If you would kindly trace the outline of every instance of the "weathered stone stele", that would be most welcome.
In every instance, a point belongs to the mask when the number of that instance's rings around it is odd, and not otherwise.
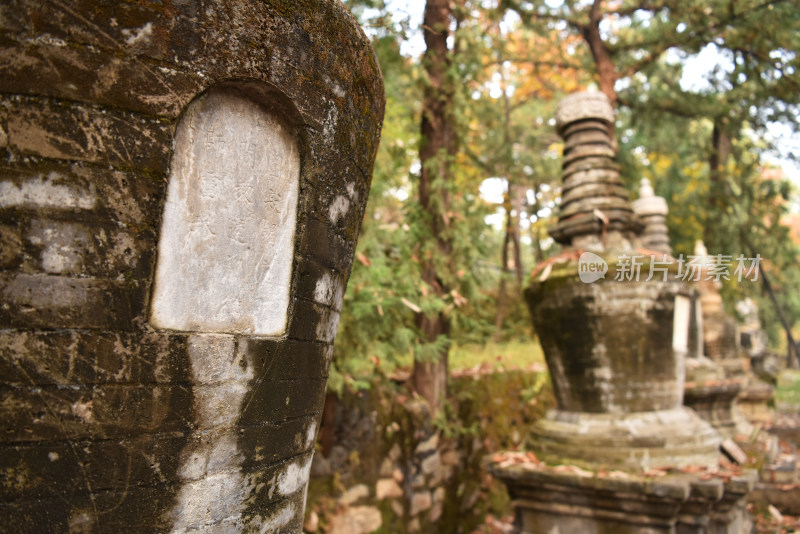
[[[72,532],[300,532],[305,493],[339,317],[378,144],[384,101],[380,71],[369,42],[341,3],[332,0],[251,2],[243,0],[151,3],[14,1],[0,6],[0,428],[0,531],[19,533]]]
[[[293,134],[281,121],[247,99],[227,93],[212,92],[194,103],[178,125],[161,234],[154,292],[152,321],[158,327],[189,331],[247,333],[259,335],[278,335],[284,331],[287,318],[300,168],[298,149]]]

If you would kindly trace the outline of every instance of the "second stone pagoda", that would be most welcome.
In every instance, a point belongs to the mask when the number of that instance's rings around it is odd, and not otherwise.
[[[566,250],[537,267],[525,296],[543,349],[558,406],[537,423],[525,451],[510,451],[487,458],[487,470],[506,485],[515,510],[515,531],[524,534],[550,533],[679,534],[708,532],[732,534],[751,532],[745,505],[756,476],[753,472],[723,471],[720,467],[720,436],[712,426],[683,404],[685,363],[690,346],[693,290],[678,278],[678,264],[670,255],[665,223],[666,204],[645,187],[641,199],[632,207],[620,177],[609,131],[615,117],[606,97],[598,93],[577,93],[562,101],[557,110],[558,133],[565,139],[561,213],[552,235]]]
[[[551,234],[566,250],[537,272],[525,295],[548,364],[558,406],[536,426],[531,447],[541,460],[595,467],[639,471],[668,466],[717,466],[720,437],[714,429],[683,404],[684,360],[687,353],[690,312],[690,289],[675,277],[677,265],[668,255],[668,242],[637,248],[641,228],[620,177],[609,130],[615,114],[604,94],[591,92],[572,94],[558,105],[556,120],[559,134],[564,138],[563,193],[559,220]]]

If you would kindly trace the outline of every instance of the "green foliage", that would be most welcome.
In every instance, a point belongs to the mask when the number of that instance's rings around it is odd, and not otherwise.
[[[794,370],[783,370],[778,378],[775,391],[775,399],[776,405],[780,406],[787,411],[797,410],[800,405],[800,371]]]
[[[454,344],[450,353],[450,359],[451,369],[460,370],[485,367],[494,368],[524,368],[532,366],[544,366],[544,357],[541,347],[538,342],[533,342],[529,336],[527,340],[502,343],[487,343],[463,345]]]
[[[433,179],[431,205],[424,211],[418,203],[420,117],[427,80],[419,58],[401,54],[401,46],[414,35],[409,20],[388,9],[384,0],[349,0],[348,4],[370,34],[384,75],[387,96],[386,117],[369,200],[341,320],[330,384],[333,389],[365,387],[371,374],[409,365],[416,358],[429,361],[449,345],[456,360],[465,345],[484,345],[491,339],[528,343],[533,333],[513,268],[503,270],[501,259],[506,229],[487,224],[487,215],[505,219],[503,226],[520,228],[522,285],[531,266],[559,249],[545,236],[559,199],[561,143],[551,124],[556,102],[565,94],[588,85],[597,72],[596,62],[579,30],[590,22],[592,2],[486,1],[469,0],[457,3],[453,57],[446,77],[453,88],[452,120],[459,149],[453,157],[443,152],[425,164],[427,168],[448,167],[449,180]],[[734,256],[760,254],[789,321],[800,316],[800,272],[796,269],[798,250],[780,221],[798,201],[795,190],[783,179],[765,176],[764,154],[772,148],[762,136],[769,120],[797,123],[799,95],[800,12],[789,1],[727,0],[623,0],[598,3],[604,42],[617,75],[619,156],[625,182],[635,192],[640,178],[647,176],[671,207],[668,224],[675,254],[692,255],[696,239],[706,239],[709,252]],[[685,59],[711,45],[731,66],[708,73],[709,86],[702,90],[680,86]],[[762,293],[761,283],[728,281],[722,291],[729,310],[745,295],[756,299],[772,339],[777,342],[780,330],[773,306]],[[449,335],[424,343],[413,321],[418,310],[433,316],[443,312],[453,326]],[[730,155],[715,180],[711,177],[712,135],[715,126],[731,139]],[[478,191],[486,178],[500,179],[507,186],[501,206],[487,202]],[[446,293],[440,294],[421,281],[424,261],[431,261]],[[507,297],[499,331],[495,324],[502,280]],[[441,216],[448,222],[437,236],[432,234],[432,216]],[[514,188],[522,188],[525,198],[518,210],[513,201]],[[437,239],[448,243],[451,252],[444,256],[437,248]]]
[[[417,82],[418,69],[414,62],[400,54],[402,27],[398,30],[383,17],[384,24],[381,34],[373,39],[373,45],[383,72],[386,90],[386,109],[382,137],[374,169],[372,187],[358,244],[356,257],[345,297],[346,301],[338,334],[329,387],[340,392],[345,386],[356,389],[368,386],[368,378],[378,365],[392,367],[415,346],[416,334],[413,325],[413,310],[407,305],[417,300],[420,275],[418,262],[409,260],[418,252],[405,216],[408,208],[406,200],[411,195],[409,177],[417,154],[418,129],[416,117],[421,96]]]
[[[547,123],[554,104],[533,99],[532,88],[515,100],[512,123],[497,118],[503,112],[502,99],[491,95],[492,74],[497,72],[497,63],[486,63],[486,55],[499,54],[495,49],[505,45],[501,40],[486,40],[481,19],[468,15],[474,11],[459,11],[460,22],[455,35],[456,60],[451,63],[449,76],[456,81],[452,116],[462,151],[452,158],[443,151],[425,164],[427,168],[450,167],[450,179],[434,178],[430,205],[425,210],[417,203],[420,104],[426,83],[419,59],[403,56],[399,51],[406,29],[391,22],[391,15],[374,2],[355,11],[378,14],[364,23],[370,28],[379,27],[373,42],[385,79],[387,103],[382,141],[376,161],[372,188],[340,324],[330,382],[331,389],[366,387],[366,378],[378,368],[389,369],[409,363],[409,355],[423,361],[435,359],[454,340],[459,343],[483,343],[494,334],[493,322],[498,281],[497,271],[486,268],[486,257],[495,265],[500,257],[498,232],[485,221],[494,208],[479,196],[480,183],[489,176],[523,177],[537,189],[543,184],[551,191],[558,176],[556,158],[549,156],[543,161],[538,148],[548,148],[556,139]],[[418,310],[432,316],[443,312],[451,323],[450,336],[440,336],[432,342],[422,341],[413,318]],[[431,261],[441,285],[449,290],[442,295],[420,280],[423,261]],[[517,294],[509,307],[514,325],[529,333],[527,314]],[[441,216],[449,223],[433,236],[431,218]],[[521,70],[507,80],[522,87],[528,80]],[[503,145],[506,127],[519,140]],[[440,241],[447,242],[451,254],[443,255],[437,248]],[[527,142],[537,141],[537,150],[528,151]],[[530,249],[523,257],[532,257]]]

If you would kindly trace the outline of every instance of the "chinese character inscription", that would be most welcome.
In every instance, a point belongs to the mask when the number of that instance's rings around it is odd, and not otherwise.
[[[279,335],[285,330],[287,322],[300,167],[297,143],[292,132],[281,120],[248,99],[237,95],[212,92],[193,103],[178,125],[159,245],[159,253],[151,318],[156,327],[186,331],[244,333],[258,335]]]

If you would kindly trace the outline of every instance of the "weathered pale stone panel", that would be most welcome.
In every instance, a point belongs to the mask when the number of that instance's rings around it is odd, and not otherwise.
[[[299,153],[293,134],[279,119],[248,99],[228,93],[212,93],[195,102],[178,127],[160,241],[152,317],[155,326],[176,330],[280,335],[286,327],[295,230],[299,175]]]
[[[691,314],[691,301],[689,297],[682,295],[676,295],[674,307],[673,334],[673,349],[684,354],[688,352],[689,344],[689,329]]]

